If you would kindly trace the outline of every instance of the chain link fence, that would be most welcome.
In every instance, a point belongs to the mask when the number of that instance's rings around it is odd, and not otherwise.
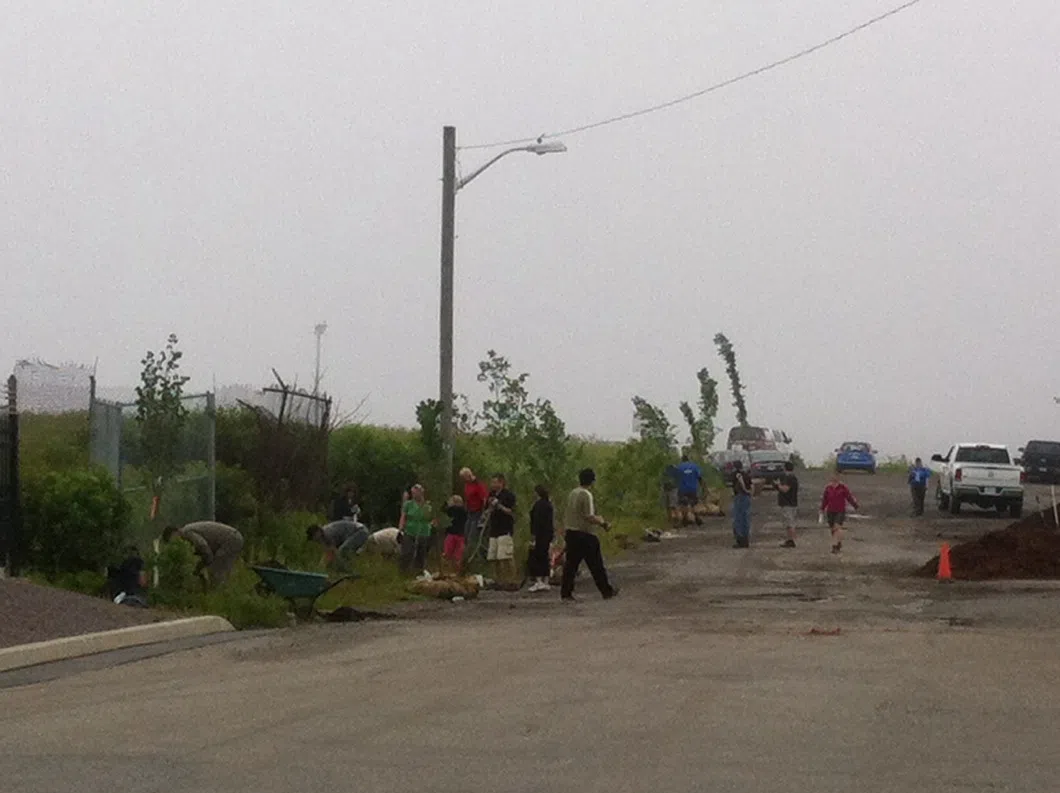
[[[121,488],[132,509],[129,532],[130,540],[143,549],[149,548],[164,526],[171,524],[179,526],[199,520],[214,520],[216,512],[216,461],[215,454],[216,414],[214,394],[205,393],[182,397],[187,413],[179,445],[177,473],[163,484],[163,496],[156,502],[143,455],[135,404],[103,400],[92,396],[90,410],[90,458],[93,463],[105,467]]]

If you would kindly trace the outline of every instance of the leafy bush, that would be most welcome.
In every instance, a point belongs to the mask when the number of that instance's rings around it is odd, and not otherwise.
[[[151,600],[155,603],[178,608],[191,607],[203,589],[203,580],[197,572],[200,560],[188,542],[175,540],[163,545],[157,555],[153,555],[149,562],[149,566],[158,567],[158,586],[151,589]]]
[[[355,483],[359,489],[363,520],[373,526],[396,525],[399,515],[402,491],[423,475],[424,456],[420,448],[416,431],[391,428],[352,425],[335,430],[331,435],[328,465],[332,480],[337,487],[350,482]]]
[[[662,483],[665,469],[677,460],[673,453],[651,438],[640,440],[631,440],[624,444],[607,463],[603,472],[598,472],[601,503],[606,503],[615,514],[640,517],[656,516],[662,508]]]
[[[124,538],[129,517],[129,508],[121,493],[107,472],[99,469],[76,471],[55,471],[43,474],[31,473],[23,482],[24,517],[29,566],[52,578],[61,573],[74,573],[86,570],[100,572],[118,556]]]
[[[277,560],[291,568],[310,571],[323,571],[322,548],[318,543],[306,541],[306,528],[313,524],[323,525],[326,521],[322,514],[308,512],[290,512],[277,515],[269,513],[262,514],[260,521],[253,531],[245,534],[246,544],[243,557],[252,561]]]
[[[273,594],[262,594],[257,591],[258,578],[254,572],[238,564],[229,579],[222,587],[207,593],[198,599],[197,610],[206,613],[224,617],[238,629],[257,628],[275,628],[287,624],[289,608],[287,601]]]
[[[49,577],[37,572],[31,571],[28,575],[29,580],[35,583],[93,596],[101,596],[107,594],[107,577],[102,573],[87,570],[75,573],[62,573]]]
[[[218,462],[216,466],[216,502],[215,507],[216,521],[238,527],[246,526],[255,520],[258,513],[259,507],[255,494],[256,485],[253,476],[242,467]]]
[[[267,627],[278,627],[287,623],[288,604],[283,599],[271,594],[266,595],[257,591],[258,578],[252,571],[238,563],[226,583],[215,590],[203,591],[203,580],[195,573],[199,560],[188,542],[174,541],[165,545],[152,561],[159,569],[159,586],[151,589],[149,595],[152,605],[193,613],[215,614],[229,620],[236,628]]]

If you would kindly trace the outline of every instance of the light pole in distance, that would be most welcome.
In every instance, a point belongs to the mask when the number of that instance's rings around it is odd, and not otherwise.
[[[440,286],[440,331],[439,335],[441,423],[440,431],[445,458],[445,480],[447,488],[453,485],[454,430],[453,425],[453,346],[454,326],[453,303],[455,219],[455,201],[457,192],[502,158],[517,151],[541,155],[566,152],[568,148],[560,141],[538,142],[506,149],[461,179],[456,176],[456,128],[448,125],[443,130],[443,177]]]

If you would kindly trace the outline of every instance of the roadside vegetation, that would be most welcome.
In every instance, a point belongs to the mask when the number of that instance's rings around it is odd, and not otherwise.
[[[240,564],[225,585],[207,592],[195,573],[195,559],[186,543],[169,543],[155,556],[153,545],[175,500],[188,495],[173,484],[188,473],[179,452],[183,428],[197,419],[182,405],[181,355],[176,337],[170,336],[161,352],[145,354],[136,414],[128,416],[123,445],[129,447],[121,489],[104,469],[89,465],[89,414],[24,415],[22,455],[26,549],[32,579],[95,595],[106,591],[106,566],[117,563],[130,542],[135,543],[159,581],[150,590],[152,605],[180,612],[221,614],[240,627],[282,625],[288,620],[286,601],[259,593],[255,573]],[[325,522],[324,507],[348,482],[357,485],[362,520],[374,529],[397,525],[402,494],[413,482],[422,482],[437,509],[458,486],[443,481],[439,402],[429,399],[410,407],[411,428],[286,422],[279,426],[265,412],[246,405],[216,411],[216,519],[237,527],[245,535],[244,563],[273,560],[302,571],[324,571],[319,545],[305,542],[307,525]],[[612,520],[614,530],[601,538],[606,554],[613,555],[637,546],[646,526],[659,525],[666,515],[661,491],[665,472],[684,452],[703,466],[708,486],[719,487],[722,481],[707,459],[716,434],[717,384],[704,367],[696,375],[698,397],[679,406],[687,431],[680,431],[659,408],[638,395],[631,400],[639,431],[623,443],[574,436],[528,373],[517,371],[505,357],[490,349],[479,365],[478,379],[487,393],[479,406],[458,396],[455,461],[484,477],[504,471],[518,497],[517,559],[525,558],[529,537],[527,515],[536,483],[549,485],[559,511],[579,469],[589,466],[598,471],[598,509]],[[337,588],[322,606],[350,605],[376,607],[410,598],[393,561],[364,555],[356,561],[357,581]]]

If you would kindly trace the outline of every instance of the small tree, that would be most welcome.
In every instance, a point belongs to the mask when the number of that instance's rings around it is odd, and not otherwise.
[[[725,363],[733,395],[733,404],[737,413],[736,417],[740,426],[748,426],[746,405],[744,395],[744,388],[738,371],[734,349],[731,343],[723,333],[717,333],[714,340],[720,355]]]
[[[140,441],[143,455],[146,484],[153,495],[160,500],[168,480],[180,469],[179,456],[182,432],[187,418],[187,410],[182,401],[183,387],[189,378],[179,373],[180,363],[183,353],[177,349],[178,340],[175,334],[170,334],[164,349],[158,353],[148,351],[142,361],[141,383],[136,389],[136,420],[140,427]]]
[[[642,441],[650,441],[669,451],[674,449],[677,445],[676,427],[671,423],[663,410],[639,396],[633,396],[632,401],[634,408],[634,417],[639,437]]]
[[[687,401],[681,402],[679,408],[689,426],[691,451],[701,459],[706,459],[713,445],[716,437],[715,421],[718,407],[717,383],[709,374],[708,369],[704,368],[697,372],[700,394],[698,402],[698,415]]]
[[[486,384],[489,394],[478,417],[482,429],[513,480],[523,471],[538,481],[558,481],[566,466],[569,458],[568,439],[564,423],[557,414],[551,402],[546,399],[531,400],[526,384],[529,377],[528,373],[513,375],[510,361],[490,349],[486,359],[479,364],[478,381]]]

